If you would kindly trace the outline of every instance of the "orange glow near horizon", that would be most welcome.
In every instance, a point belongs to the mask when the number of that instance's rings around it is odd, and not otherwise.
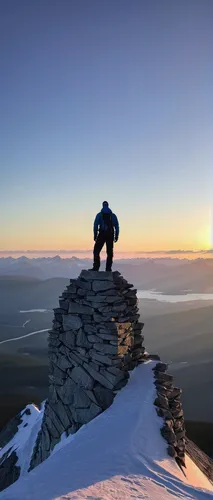
[[[177,216],[177,212],[166,214],[166,218],[162,219],[156,214],[151,214],[138,213],[137,218],[134,222],[124,216],[119,217],[121,231],[119,240],[115,247],[115,258],[147,257],[152,258],[163,257],[195,259],[201,257],[212,257],[212,244],[211,209],[206,207],[194,213],[186,213],[184,217]],[[24,221],[18,226],[12,223],[12,227],[6,227],[5,233],[1,241],[0,256],[19,255],[37,256],[42,255],[50,256],[59,255],[64,258],[73,256],[92,257],[93,241],[92,227],[93,223],[93,214],[81,212],[78,217],[78,224],[73,216],[66,215],[62,218],[60,214],[50,219],[44,216],[32,225],[31,220]]]

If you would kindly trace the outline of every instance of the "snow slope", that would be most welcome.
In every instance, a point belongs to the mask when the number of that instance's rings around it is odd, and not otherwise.
[[[0,493],[0,500],[51,500],[88,499],[92,500],[147,499],[154,500],[189,499],[205,500],[213,498],[213,488],[208,480],[189,458],[187,458],[186,478],[174,460],[168,457],[166,450],[167,445],[160,433],[161,419],[157,416],[153,403],[155,392],[152,369],[156,362],[150,361],[136,368],[132,374],[127,386],[118,393],[111,407],[91,422],[83,427],[74,436],[70,436],[62,441],[48,459],[28,474],[23,476],[6,490]]]

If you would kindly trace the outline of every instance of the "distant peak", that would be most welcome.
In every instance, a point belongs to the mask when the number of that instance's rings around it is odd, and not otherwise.
[[[58,255],[57,255],[53,257],[52,260],[53,261],[58,262],[62,260],[60,256]]]
[[[22,256],[17,259],[19,262],[28,262],[29,260],[26,256]]]

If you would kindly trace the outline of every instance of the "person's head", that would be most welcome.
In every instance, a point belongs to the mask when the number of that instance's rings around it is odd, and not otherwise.
[[[103,208],[109,208],[109,203],[107,201],[103,201],[103,205],[102,203]]]

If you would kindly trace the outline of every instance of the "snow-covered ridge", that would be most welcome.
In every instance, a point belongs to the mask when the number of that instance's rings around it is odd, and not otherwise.
[[[18,477],[28,472],[30,459],[32,454],[36,439],[41,426],[44,409],[44,403],[42,403],[40,410],[36,405],[32,404],[27,405],[9,424],[0,434],[0,458],[0,467],[2,461],[3,463],[3,470],[0,469],[0,486],[7,484],[7,478],[7,474],[11,474],[10,469],[12,466]],[[5,463],[9,466],[4,468]],[[9,476],[8,481],[12,482]]]
[[[156,362],[149,361],[140,365],[132,372],[128,384],[119,392],[110,408],[83,427],[73,436],[65,437],[46,461],[42,463],[29,473],[23,472],[23,477],[0,494],[0,500],[30,500],[99,499],[106,500],[133,499],[168,500],[172,499],[199,500],[205,500],[213,498],[213,486],[187,455],[186,460],[186,476],[182,473],[175,460],[167,456],[167,444],[160,434],[161,420],[157,415],[153,403],[155,396],[155,388],[152,368]]]

